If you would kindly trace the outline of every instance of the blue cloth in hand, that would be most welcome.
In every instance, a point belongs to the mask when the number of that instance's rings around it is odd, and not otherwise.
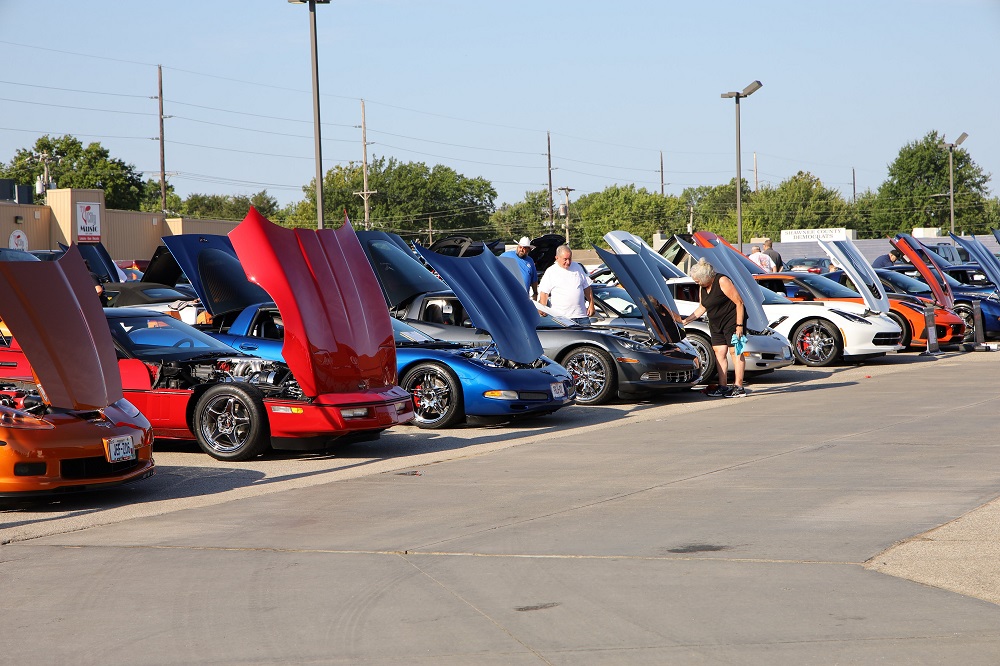
[[[731,340],[731,345],[735,347],[735,353],[737,356],[741,354],[747,343],[747,337],[744,335],[742,336],[738,336],[734,333]]]

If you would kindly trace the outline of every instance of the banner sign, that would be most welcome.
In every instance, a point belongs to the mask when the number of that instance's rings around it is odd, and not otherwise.
[[[823,228],[819,229],[803,229],[781,230],[781,243],[792,242],[824,240],[832,241],[835,240],[847,240],[849,237],[847,228]]]
[[[77,202],[76,207],[76,214],[77,242],[100,242],[101,238],[100,203]]]

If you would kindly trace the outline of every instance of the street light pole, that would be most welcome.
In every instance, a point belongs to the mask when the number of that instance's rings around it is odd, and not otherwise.
[[[955,231],[954,186],[953,152],[955,147],[961,145],[968,136],[964,131],[954,143],[949,143],[943,142],[939,143],[939,147],[946,148],[949,153],[949,190],[950,212],[950,230],[953,235]]]
[[[331,0],[287,0],[291,4],[308,4],[310,16],[310,30],[312,78],[314,127],[316,171],[317,229],[324,229],[323,218],[324,211],[323,198],[323,177],[321,136],[319,82],[316,25],[316,4],[329,4]]]
[[[741,191],[742,187],[741,162],[740,129],[740,98],[747,97],[762,87],[762,83],[758,80],[755,80],[740,92],[729,92],[721,94],[721,98],[734,98],[736,106],[736,196],[737,226],[738,246],[741,253],[743,250],[742,211]]]

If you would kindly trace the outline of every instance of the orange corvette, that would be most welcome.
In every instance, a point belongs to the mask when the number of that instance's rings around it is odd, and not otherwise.
[[[0,261],[0,314],[7,329],[0,330],[0,364],[5,365],[5,379],[0,380],[0,498],[93,489],[148,478],[154,473],[151,425],[139,411],[124,398],[111,335],[83,259],[74,246],[58,262]],[[30,362],[33,375],[26,370],[25,356]],[[20,347],[10,336],[11,331],[21,342]]]
[[[864,303],[862,296],[856,291],[825,275],[790,271],[777,273],[764,273],[753,275],[761,285],[786,296],[792,301],[816,300]],[[900,294],[888,293],[890,309],[887,314],[902,330],[901,342],[905,348],[926,348],[928,343],[924,307],[933,303],[919,298]],[[940,345],[958,344],[964,339],[965,325],[961,317],[955,313],[939,306],[934,306],[935,327],[938,341]],[[828,275],[839,280],[842,273],[836,272]]]

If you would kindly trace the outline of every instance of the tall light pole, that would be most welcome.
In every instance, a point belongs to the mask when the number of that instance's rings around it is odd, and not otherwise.
[[[329,4],[331,0],[287,0],[291,4],[309,4],[312,77],[314,127],[316,166],[316,196],[318,229],[323,229],[323,176],[321,138],[320,111],[319,83],[316,28],[316,4]]]
[[[939,147],[948,149],[949,155],[949,189],[950,211],[950,222],[951,234],[955,233],[954,185],[954,179],[953,158],[954,148],[962,144],[967,137],[968,139],[968,134],[963,132],[954,143],[939,142]]]
[[[721,98],[734,98],[736,105],[736,197],[738,247],[741,253],[743,249],[742,218],[741,188],[742,184],[740,145],[740,98],[747,97],[762,87],[762,83],[758,80],[755,80],[740,92],[729,92],[721,94]]]

